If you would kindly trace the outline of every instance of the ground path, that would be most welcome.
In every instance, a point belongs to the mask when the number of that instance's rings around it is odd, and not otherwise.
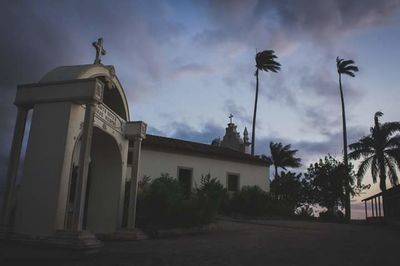
[[[61,254],[52,251],[28,247],[23,247],[2,243],[0,245],[0,265],[129,265],[227,265],[231,266],[238,265],[319,265],[363,265],[400,265],[400,258],[398,254],[400,246],[400,230],[392,228],[351,224],[339,224],[293,221],[279,221],[255,222],[258,224],[228,222],[220,222],[221,230],[207,234],[155,240],[146,240],[130,242],[107,242],[104,249],[96,255],[85,259],[74,259],[67,256],[60,260]]]

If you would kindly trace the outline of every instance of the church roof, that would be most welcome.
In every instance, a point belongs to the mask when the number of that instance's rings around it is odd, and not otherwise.
[[[227,148],[223,147],[214,146],[206,144],[195,142],[182,140],[178,139],[170,138],[147,134],[145,139],[143,140],[142,145],[143,148],[148,148],[152,149],[172,151],[177,152],[188,153],[196,155],[206,156],[212,158],[222,159],[226,159],[238,161],[245,163],[249,163],[267,166],[267,161],[259,157],[248,154]]]

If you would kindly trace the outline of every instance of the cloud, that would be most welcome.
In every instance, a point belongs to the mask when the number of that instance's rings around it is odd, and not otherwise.
[[[175,122],[170,125],[173,130],[171,137],[186,140],[198,142],[203,143],[210,144],[213,139],[218,137],[222,135],[224,131],[223,128],[213,123],[205,123],[201,130],[198,130],[186,124],[182,123]]]
[[[172,78],[176,79],[187,78],[195,78],[193,77],[209,74],[213,72],[213,70],[211,67],[204,65],[193,63],[189,63],[191,64],[187,64],[180,66],[173,71]]]
[[[240,122],[235,124],[243,124],[248,126],[252,125],[252,115],[249,114],[249,108],[245,108],[244,106],[238,105],[235,101],[231,100],[225,100],[224,104],[223,109],[227,114],[233,114],[233,122],[238,121]]]
[[[278,136],[268,136],[270,137],[256,139],[256,153],[261,154],[270,154],[269,147],[269,142],[281,142],[285,145],[287,144],[291,144],[293,149],[298,149],[298,155],[302,160],[304,170],[312,162],[326,155],[330,154],[339,158],[341,158],[342,150],[342,131],[337,131],[335,132],[326,132],[324,140],[320,141],[310,140],[302,141],[298,141],[291,139],[283,139]],[[369,133],[367,128],[352,127],[348,127],[347,131],[348,133],[348,144],[355,142],[363,136]],[[296,135],[292,137],[296,140]]]
[[[319,45],[326,45],[338,41],[338,37],[343,37],[353,30],[382,25],[390,21],[390,16],[400,9],[400,1],[394,0],[377,1],[373,0],[360,1],[334,0],[319,1],[315,0],[300,0],[296,1],[284,0],[248,1],[210,0],[206,6],[207,12],[214,22],[213,29],[204,31],[201,35],[204,42],[214,43],[238,41],[239,42],[260,43],[267,38],[259,35],[270,36],[269,41],[278,47],[286,46],[282,50],[292,50],[294,43],[300,40],[308,39]]]

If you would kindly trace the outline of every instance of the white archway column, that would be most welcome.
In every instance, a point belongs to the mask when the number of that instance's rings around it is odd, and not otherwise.
[[[136,215],[137,196],[138,184],[139,166],[141,151],[141,146],[142,138],[140,137],[135,137],[134,142],[132,161],[130,163],[132,168],[131,169],[131,176],[130,191],[129,196],[130,194],[128,209],[128,218],[127,227],[130,229],[135,229]]]
[[[141,121],[135,122],[128,122],[125,126],[125,134],[127,138],[134,141],[133,151],[131,165],[131,178],[129,198],[128,210],[128,214],[127,229],[134,229],[136,220],[136,206],[137,200],[138,180],[139,170],[141,150],[141,141],[145,138],[146,134],[147,125]]]
[[[8,167],[6,185],[6,190],[4,196],[3,208],[2,209],[1,225],[5,226],[9,226],[11,213],[13,204],[15,197],[16,182],[18,171],[22,146],[24,135],[26,123],[27,114],[29,109],[22,106],[18,106],[18,110],[12,143],[9,160]]]
[[[93,131],[94,116],[96,108],[95,104],[89,102],[86,106],[84,122],[82,134],[81,146],[80,150],[79,159],[79,164],[77,180],[76,192],[76,196],[74,204],[74,208],[72,224],[72,230],[77,231],[82,231],[82,226],[86,194],[87,181],[88,177],[89,162],[91,147]]]

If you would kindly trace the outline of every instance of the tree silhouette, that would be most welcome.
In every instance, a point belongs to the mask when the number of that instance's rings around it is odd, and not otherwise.
[[[283,144],[279,142],[280,143],[276,143],[270,142],[270,148],[271,156],[269,157],[265,157],[272,166],[273,163],[275,170],[275,178],[279,177],[278,176],[278,168],[282,168],[282,169],[286,170],[286,167],[289,167],[296,168],[301,166],[300,161],[301,163],[301,159],[296,157],[295,156],[298,150],[291,150],[291,146],[290,144],[283,146]]]
[[[259,70],[266,71],[266,72],[270,71],[276,73],[280,70],[280,63],[276,62],[277,56],[275,55],[273,50],[266,50],[256,54],[255,60],[256,62],[256,69],[255,73],[256,79],[256,86],[255,101],[253,117],[252,130],[251,154],[252,155],[254,155],[255,143],[255,131],[256,117],[258,97],[259,85],[259,78],[258,76]]]
[[[380,182],[380,189],[385,192],[386,188],[386,179],[388,175],[391,185],[398,185],[399,183],[396,169],[400,169],[400,134],[394,134],[400,131],[400,122],[389,122],[382,124],[379,122],[379,118],[384,114],[381,112],[376,112],[374,116],[374,127],[370,127],[370,135],[362,137],[358,142],[349,145],[350,150],[354,150],[348,155],[352,159],[358,159],[362,158],[364,159],[360,165],[357,174],[359,179],[363,177],[370,166],[371,170],[371,173],[374,184],[377,182],[377,176],[379,176]]]
[[[358,67],[354,65],[354,60],[348,60],[340,59],[337,56],[336,60],[337,66],[337,70],[339,77],[339,85],[341,101],[342,113],[343,135],[343,147],[344,161],[345,169],[348,169],[347,141],[347,134],[346,123],[345,108],[341,77],[343,73],[352,77],[356,77],[355,76],[354,72],[358,72]],[[350,196],[350,183],[346,187],[346,197],[345,210],[346,210],[345,214],[346,220],[350,221],[351,217]],[[345,173],[347,176],[348,174],[346,171]]]

